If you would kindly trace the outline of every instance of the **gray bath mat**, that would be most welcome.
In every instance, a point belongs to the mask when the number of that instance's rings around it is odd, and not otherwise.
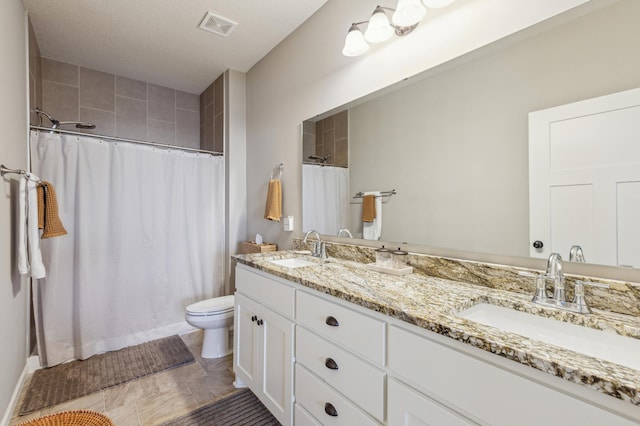
[[[177,418],[163,424],[162,426],[201,426],[205,425],[226,426],[277,426],[281,424],[278,421],[248,388],[209,405],[200,408],[186,415]]]
[[[19,415],[23,415],[34,411],[73,399],[167,369],[173,368],[194,361],[194,357],[178,335],[157,340],[90,357],[86,360],[69,362],[52,367],[35,371],[26,391],[20,410]]]

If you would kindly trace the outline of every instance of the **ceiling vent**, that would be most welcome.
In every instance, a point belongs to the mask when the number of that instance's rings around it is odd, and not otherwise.
[[[214,14],[208,11],[207,13],[198,27],[204,30],[224,37],[228,37],[233,31],[238,24],[238,23]]]

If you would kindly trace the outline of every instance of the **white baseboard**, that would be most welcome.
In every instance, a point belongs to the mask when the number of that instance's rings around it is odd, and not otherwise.
[[[0,421],[0,426],[9,426],[11,419],[17,403],[21,391],[27,376],[31,373],[29,365],[30,363],[29,359],[33,358],[35,357],[30,357],[25,365],[16,385],[8,405],[2,418]],[[38,361],[38,367],[39,365],[39,359]]]

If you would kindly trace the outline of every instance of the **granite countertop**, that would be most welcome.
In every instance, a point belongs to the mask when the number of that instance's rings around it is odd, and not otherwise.
[[[593,314],[583,315],[539,306],[530,302],[532,296],[414,273],[406,276],[395,276],[367,270],[362,263],[332,258],[325,261],[304,256],[318,265],[296,268],[286,268],[274,264],[269,261],[301,256],[297,251],[281,251],[233,256],[237,261],[304,286],[421,327],[482,349],[550,374],[563,378],[633,404],[640,407],[640,370],[616,364],[458,317],[456,313],[479,303],[484,302],[559,319],[581,325],[629,336],[640,339],[640,318],[597,310]]]

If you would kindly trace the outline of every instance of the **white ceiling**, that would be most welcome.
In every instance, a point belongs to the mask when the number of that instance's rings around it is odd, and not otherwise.
[[[22,0],[33,25],[42,56],[48,58],[148,82],[192,93],[199,94],[218,76],[227,69],[246,72],[323,5],[326,0],[81,0]],[[239,24],[228,38],[203,31],[198,26],[208,10]]]

